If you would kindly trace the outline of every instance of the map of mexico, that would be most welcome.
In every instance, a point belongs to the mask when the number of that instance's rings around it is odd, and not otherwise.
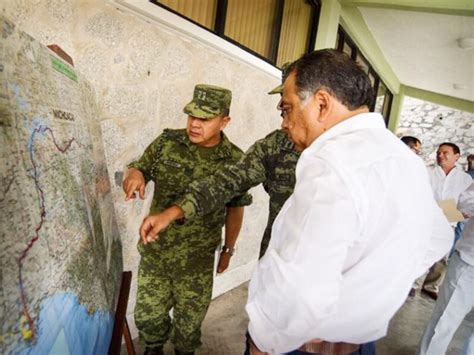
[[[0,250],[1,270],[0,317],[2,321],[0,340],[0,353],[11,354],[101,354],[107,352],[112,330],[115,305],[122,268],[121,244],[113,208],[95,97],[92,88],[71,66],[6,19],[0,17],[0,155],[0,237],[2,246]]]

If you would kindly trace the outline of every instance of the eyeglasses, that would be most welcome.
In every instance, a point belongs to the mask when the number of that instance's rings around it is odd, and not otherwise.
[[[291,106],[284,104],[280,99],[279,105],[278,103],[277,109],[281,111],[281,117],[287,117],[289,113],[290,113],[292,109]]]

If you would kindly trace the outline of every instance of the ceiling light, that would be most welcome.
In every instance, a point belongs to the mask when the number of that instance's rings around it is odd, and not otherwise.
[[[459,38],[457,41],[459,47],[466,50],[473,49],[474,47],[474,38],[472,37],[465,37],[463,38]]]

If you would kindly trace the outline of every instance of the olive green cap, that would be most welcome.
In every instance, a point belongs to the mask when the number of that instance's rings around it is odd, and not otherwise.
[[[203,84],[197,84],[194,89],[193,100],[186,105],[183,110],[186,114],[203,119],[210,119],[220,115],[230,109],[232,94],[230,90],[221,87]]]
[[[283,92],[284,82],[289,75],[294,66],[292,65],[296,62],[288,62],[284,64],[283,65],[281,69],[282,73],[282,79],[281,84],[276,87],[267,93],[270,95],[277,94],[282,94]]]

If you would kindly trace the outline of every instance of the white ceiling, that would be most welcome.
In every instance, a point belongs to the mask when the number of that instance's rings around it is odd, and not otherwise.
[[[376,40],[385,57],[402,84],[413,87],[463,99],[474,101],[474,49],[466,50],[459,47],[457,43],[457,38],[468,37],[474,38],[474,17],[378,8],[358,7],[366,23]],[[454,84],[460,85],[461,89],[455,89]]]

